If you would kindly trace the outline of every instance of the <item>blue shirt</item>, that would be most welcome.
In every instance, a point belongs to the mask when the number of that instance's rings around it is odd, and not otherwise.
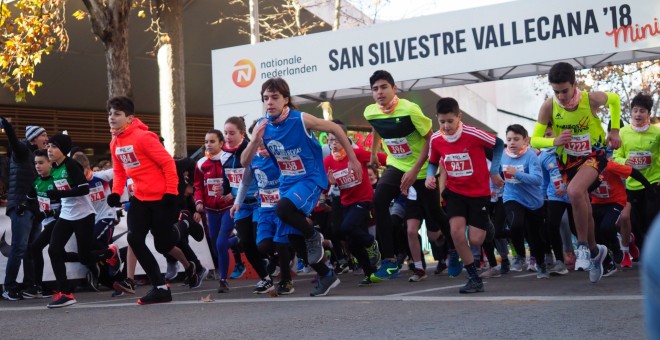
[[[280,180],[279,182],[280,172],[275,163],[268,157],[264,157],[260,154],[256,154],[253,159],[250,168],[253,173],[255,181],[252,181],[252,185],[257,185],[259,193],[258,197],[261,211],[267,211],[274,210],[276,202],[279,201],[279,190]]]
[[[288,188],[301,181],[311,181],[325,190],[328,186],[328,182],[324,167],[321,147],[313,133],[305,127],[301,111],[291,109],[287,118],[278,124],[268,120],[263,137],[263,141],[281,172],[280,182],[281,188]]]
[[[544,195],[541,187],[543,183],[543,177],[540,162],[534,151],[529,147],[524,154],[516,158],[509,157],[506,152],[502,155],[501,164],[502,170],[506,169],[509,165],[517,168],[516,176],[510,176],[504,171],[505,184],[504,188],[503,201],[515,201],[527,208],[531,210],[535,210],[541,208],[544,202]]]
[[[549,201],[559,201],[569,203],[568,197],[566,193],[566,185],[562,182],[562,177],[557,165],[555,148],[549,148],[541,152],[538,157],[541,165],[543,176],[543,184],[542,188],[546,194]],[[560,184],[565,193],[563,196],[557,196],[556,184]]]

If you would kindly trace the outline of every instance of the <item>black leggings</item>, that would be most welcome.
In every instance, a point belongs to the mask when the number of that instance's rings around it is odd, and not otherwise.
[[[52,233],[56,220],[53,221],[45,225],[34,241],[29,245],[29,249],[32,255],[34,264],[35,285],[43,286],[43,276],[44,264],[43,249],[49,245]],[[65,262],[79,262],[79,257],[77,253],[70,252],[66,252],[65,257]]]
[[[528,209],[516,201],[509,201],[504,203],[508,223],[511,229],[511,236],[513,245],[519,257],[525,255],[524,239],[527,238],[530,249],[530,254],[536,258],[538,264],[544,264],[544,259],[545,241],[543,235],[543,212],[542,208],[535,210]]]
[[[561,223],[564,212],[568,211],[569,223],[571,226],[571,230],[575,230],[571,204],[566,202],[550,200],[546,202],[546,217],[544,227],[545,225],[545,236],[547,241],[546,248],[546,253],[551,249],[553,252],[557,261],[564,261],[563,241],[561,235],[560,228],[561,230]]]
[[[305,215],[287,198],[283,198],[276,204],[276,214],[280,219],[283,222],[302,232],[305,238],[309,238],[313,236],[315,232],[313,226],[309,224],[307,220]]]
[[[369,219],[371,208],[370,202],[361,202],[346,206],[342,206],[343,221],[341,225],[341,230],[343,238],[348,242],[349,250],[355,257],[367,276],[374,272],[374,268],[371,266],[366,249],[374,243],[374,237],[368,231],[367,223]]]
[[[68,283],[65,263],[67,259],[67,255],[65,249],[66,244],[73,234],[75,234],[77,243],[78,255],[81,263],[89,267],[95,263],[94,259],[91,255],[93,240],[93,230],[95,218],[95,214],[91,214],[81,219],[72,221],[59,218],[55,224],[52,231],[48,252],[57,283],[57,290],[65,294],[72,293],[72,287]]]
[[[291,252],[290,247],[288,243],[273,242],[273,238],[266,238],[261,241],[257,246],[260,253],[263,254],[271,254],[277,251],[278,264],[280,268],[280,278],[281,282],[291,281],[290,263],[291,257]]]
[[[127,216],[128,235],[127,240],[140,264],[143,268],[150,281],[153,286],[158,286],[165,285],[165,281],[157,261],[150,250],[145,243],[145,239],[148,233],[152,233],[156,250],[162,254],[168,253],[179,241],[179,233],[172,227],[176,221],[178,212],[173,205],[169,205],[161,201],[142,201],[133,196],[130,201],[131,203]]]
[[[262,280],[267,277],[268,273],[262,262],[263,255],[268,255],[268,253],[262,253],[257,249],[256,238],[256,233],[257,223],[252,221],[252,214],[246,217],[235,221],[235,228],[237,231],[240,241],[240,245],[244,251],[246,257],[248,261]]]
[[[289,234],[288,237],[289,242],[298,255],[299,257],[303,259],[304,263],[309,263],[307,260],[307,250],[304,237],[299,235]],[[309,264],[321,277],[325,276],[329,273],[330,269],[322,261],[314,264]]]
[[[617,236],[617,229],[616,224],[623,208],[621,205],[614,203],[609,203],[607,204],[596,204],[592,205],[592,211],[595,224],[595,234],[596,242],[607,246],[611,251],[620,250],[619,242]]]
[[[656,194],[651,190],[645,188],[641,190],[627,190],[628,200],[631,204],[631,208],[632,230],[635,235],[635,243],[641,250],[644,245],[644,240],[650,226],[660,209],[660,195]],[[658,183],[657,182],[652,184],[657,187]]]

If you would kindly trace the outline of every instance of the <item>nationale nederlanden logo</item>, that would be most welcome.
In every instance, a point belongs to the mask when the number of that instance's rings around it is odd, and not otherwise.
[[[232,79],[236,86],[243,88],[251,85],[254,80],[256,76],[256,69],[252,61],[246,59],[242,59],[234,64],[234,70],[232,74]]]

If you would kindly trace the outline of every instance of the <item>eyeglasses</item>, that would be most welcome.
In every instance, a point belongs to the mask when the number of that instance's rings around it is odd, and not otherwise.
[[[328,138],[327,140],[327,144],[331,144],[336,142],[339,141],[335,138]]]

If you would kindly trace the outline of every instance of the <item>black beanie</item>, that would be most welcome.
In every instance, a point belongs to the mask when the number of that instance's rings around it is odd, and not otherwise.
[[[47,142],[56,145],[65,156],[69,154],[70,151],[72,146],[72,142],[71,138],[67,135],[63,134],[56,134],[58,135],[51,136]]]

